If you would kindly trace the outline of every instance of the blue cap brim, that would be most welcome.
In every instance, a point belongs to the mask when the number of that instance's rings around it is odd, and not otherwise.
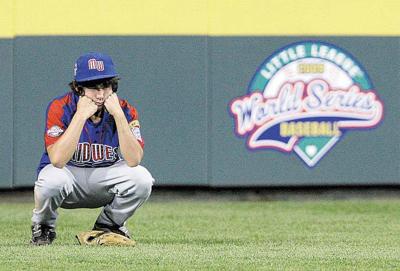
[[[114,75],[99,75],[86,78],[84,79],[86,80],[80,80],[82,81],[75,80],[79,83],[80,82],[85,82],[101,79],[103,79],[117,77],[118,75],[116,74]]]

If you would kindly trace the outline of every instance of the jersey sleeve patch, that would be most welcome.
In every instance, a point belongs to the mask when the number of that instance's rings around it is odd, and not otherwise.
[[[140,125],[138,120],[134,120],[129,123],[129,126],[132,133],[138,141],[142,141],[142,139],[140,129]]]
[[[137,140],[142,140],[141,133],[140,134],[140,129],[138,127],[134,127],[136,128],[131,129],[132,134],[134,135]]]
[[[50,137],[54,137],[52,138],[58,137],[63,134],[64,130],[58,126],[56,125],[53,126],[49,129],[47,131],[47,135]]]
[[[138,118],[138,114],[135,108],[128,103],[127,101],[123,100],[120,103],[123,110],[128,121],[129,127],[131,131],[134,136],[138,141],[142,148],[144,148],[144,140],[142,137],[140,130],[140,124]]]
[[[63,123],[62,118],[64,114],[64,110],[63,107],[65,103],[63,101],[55,100],[49,106],[46,117],[46,128],[44,136],[45,144],[46,148],[56,142],[64,132],[66,129],[66,125]]]

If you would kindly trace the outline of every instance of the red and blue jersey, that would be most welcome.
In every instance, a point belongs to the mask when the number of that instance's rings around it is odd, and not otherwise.
[[[123,159],[118,152],[119,147],[119,143],[116,125],[112,115],[105,111],[101,120],[99,123],[93,123],[89,118],[85,123],[77,146],[74,154],[67,164],[79,167],[104,167],[109,166]],[[77,109],[77,104],[79,99],[78,95],[71,91],[55,99],[49,104],[46,114],[46,124],[44,133],[45,149],[38,168],[38,174],[42,168],[51,163],[47,151],[47,147],[55,143],[67,129]],[[144,141],[140,132],[140,126],[136,109],[125,100],[120,99],[120,104],[133,134],[143,149]]]

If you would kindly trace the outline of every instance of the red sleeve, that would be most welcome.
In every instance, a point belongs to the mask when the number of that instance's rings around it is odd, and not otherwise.
[[[61,136],[67,128],[65,124],[63,123],[62,118],[64,114],[63,104],[62,102],[58,100],[54,100],[49,106],[47,111],[46,118],[46,127],[44,137],[45,142],[45,146],[46,148],[51,145],[55,143]]]
[[[120,100],[120,104],[127,119],[131,131],[143,149],[144,147],[144,140],[142,136],[141,136],[139,119],[138,116],[137,110],[132,106],[125,100]]]

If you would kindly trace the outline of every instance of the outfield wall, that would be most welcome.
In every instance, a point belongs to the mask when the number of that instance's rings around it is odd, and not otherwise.
[[[389,1],[383,6],[377,1],[362,1],[352,7],[340,1],[326,13],[322,1],[313,1],[321,12],[306,10],[289,21],[277,14],[297,12],[302,1],[283,1],[291,6],[284,7],[281,1],[253,1],[234,5],[229,1],[184,1],[174,0],[160,6],[160,2],[122,1],[120,7],[114,4],[111,11],[101,7],[108,1],[80,1],[80,9],[93,11],[87,20],[76,21],[69,1],[59,1],[56,6],[50,1],[31,2],[17,1],[1,1],[3,14],[0,38],[0,78],[3,83],[3,100],[0,135],[2,139],[0,164],[1,188],[33,186],[36,168],[43,150],[44,113],[48,102],[54,97],[68,91],[67,83],[71,80],[74,61],[80,54],[90,51],[102,51],[112,55],[121,79],[118,95],[131,101],[138,109],[146,145],[143,163],[153,173],[158,185],[250,186],[348,185],[366,184],[377,185],[400,184],[399,84],[400,44],[397,13],[399,6],[396,1]],[[313,167],[308,167],[295,153],[285,153],[270,149],[251,151],[246,146],[246,140],[235,135],[234,120],[229,112],[229,104],[234,98],[245,95],[250,82],[259,66],[275,51],[289,44],[306,40],[321,41],[343,48],[353,56],[367,72],[377,94],[384,104],[384,118],[374,129],[350,131]],[[106,20],[108,12],[120,15],[112,21]],[[338,12],[342,13],[343,19],[332,25]],[[253,6],[264,6],[266,2],[270,5],[268,11]],[[373,22],[365,19],[374,14],[376,18]],[[268,18],[268,20],[255,20],[251,13],[257,18]]]

